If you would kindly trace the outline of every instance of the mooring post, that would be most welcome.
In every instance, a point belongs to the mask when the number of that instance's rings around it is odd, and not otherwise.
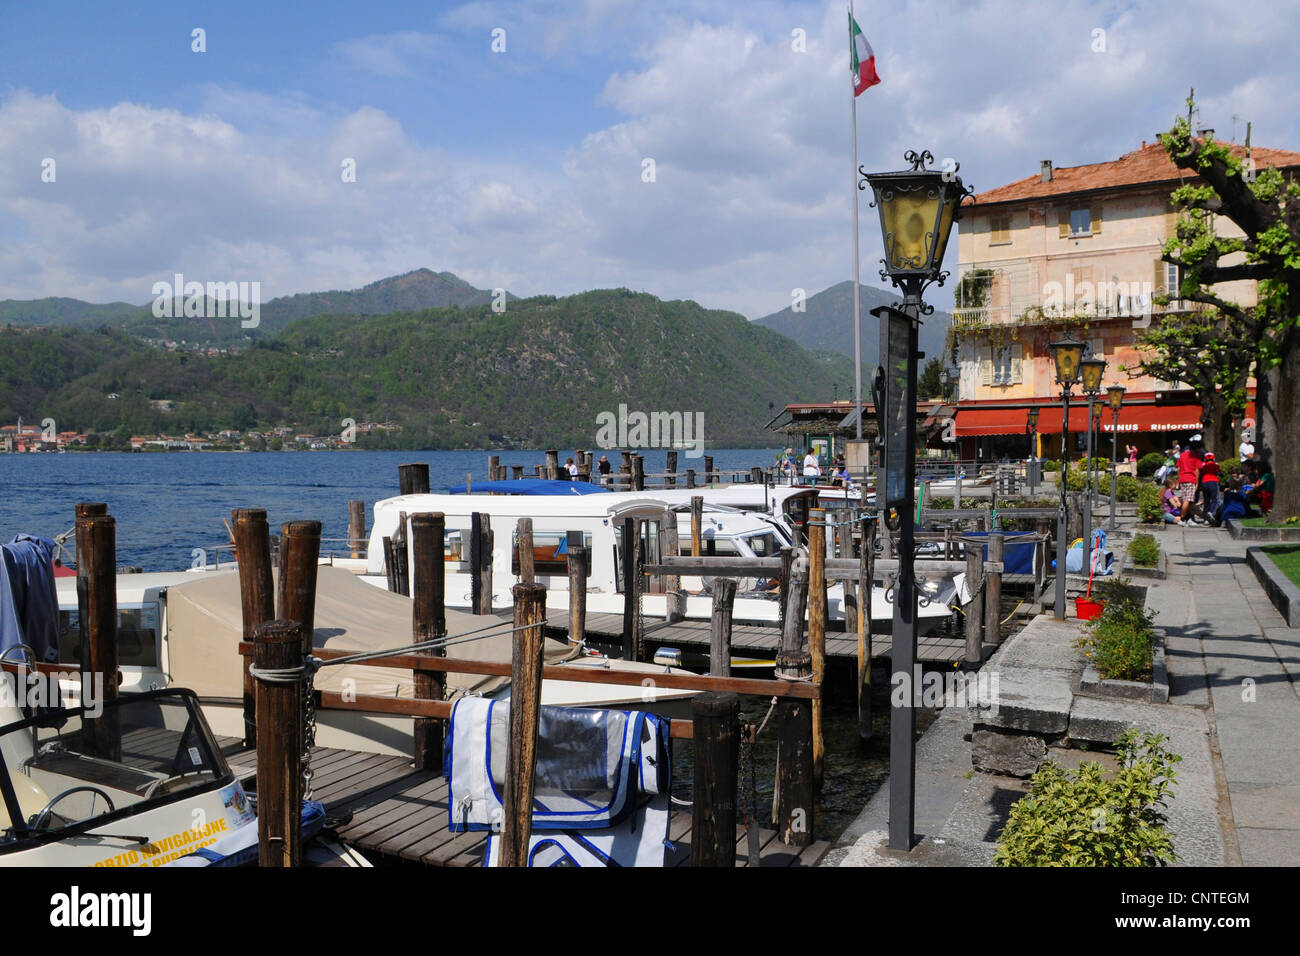
[[[115,519],[106,513],[85,515],[87,554],[86,552],[88,669],[92,682],[97,677],[102,680],[102,704],[117,699],[119,682],[117,613],[115,531]],[[121,740],[119,714],[117,708],[108,708],[98,717],[86,719],[86,736],[95,756],[110,760],[121,760]],[[83,686],[82,700],[87,702],[88,696]]]
[[[687,489],[696,489],[696,474],[695,469],[686,469],[687,485]]]
[[[713,584],[713,598],[710,631],[710,675],[720,677],[729,677],[731,673],[732,618],[737,585],[737,580],[730,578],[715,578]]]
[[[826,546],[827,532],[824,509],[810,509],[809,528],[808,643],[814,683],[822,683],[825,671],[826,583]],[[820,789],[824,762],[824,743],[821,704],[820,700],[813,700],[812,707],[813,762],[815,785]]]
[[[533,526],[531,517],[520,517],[517,522],[517,547],[519,574],[519,583],[536,584],[534,556]]]
[[[676,574],[666,574],[663,579],[666,602],[665,620],[671,624],[685,618],[686,596],[681,586],[681,576]],[[680,556],[677,514],[670,509],[665,509],[661,522],[661,556],[667,558],[676,558]]]
[[[857,652],[857,686],[859,729],[860,740],[869,741],[873,738],[871,689],[872,641],[872,603],[874,591],[874,549],[876,518],[865,515],[862,519],[862,540],[859,558],[859,588],[860,600],[857,628],[858,647]]]
[[[400,593],[398,585],[396,550],[391,536],[383,536],[382,541],[384,556],[385,570],[388,590],[393,593]]]
[[[776,808],[776,826],[781,842],[791,846],[805,846],[813,842],[814,810],[813,747],[812,742],[812,709],[808,700],[795,698],[781,698],[778,705],[779,727]],[[777,654],[777,679],[806,680],[812,675],[811,655],[805,650],[791,651],[783,649]]]
[[[630,517],[623,519],[622,525],[621,550],[622,578],[624,601],[623,630],[622,636],[623,660],[636,660],[638,647],[639,576],[637,565],[637,552],[638,520]]]
[[[589,549],[585,546],[577,546],[569,545],[568,549],[569,603],[569,639],[575,646],[585,643],[585,623],[587,600],[587,578],[589,563]]]
[[[717,477],[714,470],[714,460],[713,456],[704,456],[705,470],[705,477],[706,485],[712,486]]]
[[[352,559],[358,559],[362,557],[362,550],[366,543],[365,526],[365,503],[361,500],[349,500],[348,505],[349,512],[348,533],[350,555]]]
[[[430,489],[429,474],[429,463],[408,463],[399,465],[399,495],[428,494]]]
[[[302,753],[305,681],[271,681],[258,676],[257,683],[257,751],[256,769],[258,804],[259,865],[263,867],[297,867],[301,858]],[[277,620],[258,623],[254,634],[255,652],[254,662],[258,671],[300,668],[304,664],[302,626],[297,620]]]
[[[411,529],[414,554],[413,577],[412,632],[413,644],[446,638],[444,537],[446,516],[442,513],[417,513],[411,517]],[[436,718],[418,717],[414,720],[413,749],[415,770],[437,770],[442,767],[443,723]],[[414,697],[420,699],[441,701],[445,695],[445,677],[441,672],[418,671],[414,672]],[[425,656],[445,656],[445,648],[436,648],[417,652]]]
[[[506,785],[503,828],[501,838],[500,867],[527,867],[535,784],[537,740],[541,696],[546,587],[536,584],[517,584],[512,589],[514,604],[514,626],[511,668],[510,730],[506,758]]]
[[[524,465],[511,465],[511,476],[513,480],[522,480],[524,473]]]
[[[492,556],[493,544],[490,515],[474,511],[471,515],[470,563],[471,575],[471,610],[475,615],[492,614],[493,572]]]
[[[640,454],[633,455],[633,473],[634,489],[637,491],[643,491],[645,487],[644,456]]]
[[[966,555],[967,588],[970,594],[970,599],[965,608],[965,632],[966,636],[965,663],[966,667],[978,667],[982,662],[982,634],[984,626],[984,591],[983,586],[984,538],[963,537]]]
[[[303,643],[301,653],[308,656],[313,650],[314,616],[322,523],[315,520],[301,520],[286,523],[282,526],[279,575],[277,583],[276,618],[283,620],[299,621]]]
[[[545,453],[545,477],[550,480],[556,480],[559,476],[559,471],[558,450],[554,449],[548,449]]]
[[[792,555],[788,577],[788,584],[782,592],[781,597],[783,608],[781,650],[807,650],[805,623],[808,605],[809,587],[809,572],[807,562],[799,560]]]
[[[500,457],[497,455],[489,455],[488,478],[491,481],[499,480],[500,475]]]
[[[666,452],[666,475],[664,483],[667,488],[676,488],[676,475],[678,467],[678,452],[675,450],[670,450]]]
[[[271,563],[269,529],[267,513],[264,509],[241,508],[232,511],[232,530],[234,535],[241,596],[242,640],[252,642],[258,625],[275,618],[275,596]],[[256,683],[249,670],[251,659],[243,658],[240,663],[243,674],[243,702],[244,746],[250,748],[257,746],[255,708]]]
[[[988,535],[989,553],[985,574],[985,614],[984,639],[996,646],[1001,644],[1001,624],[1000,617],[1004,546],[1004,532],[994,530]]]
[[[695,696],[692,701],[694,784],[692,808],[691,866],[730,867],[735,866],[737,813],[736,801],[739,767],[739,696],[733,693],[706,692]]]
[[[697,557],[703,556],[702,534],[703,496],[691,496],[691,524],[692,556]]]
[[[87,572],[89,565],[89,520],[92,516],[108,514],[107,503],[80,502],[75,505],[75,552],[77,567],[76,582],[80,644],[80,664],[82,673],[90,673],[88,629],[88,610],[87,605],[88,583]]]

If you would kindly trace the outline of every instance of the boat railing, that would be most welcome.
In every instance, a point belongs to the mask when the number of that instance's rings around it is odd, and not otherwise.
[[[368,552],[368,540],[343,537],[322,538],[319,557],[322,564],[333,566],[336,560],[355,559],[366,559]],[[219,570],[237,567],[237,558],[235,544],[226,543],[196,548],[192,550],[191,570]],[[273,560],[277,560],[277,540],[274,536],[271,542]]]

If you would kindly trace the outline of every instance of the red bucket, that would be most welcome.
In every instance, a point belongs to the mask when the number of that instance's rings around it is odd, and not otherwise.
[[[1075,598],[1076,608],[1076,615],[1079,620],[1092,620],[1098,618],[1103,612],[1105,603],[1081,597]]]

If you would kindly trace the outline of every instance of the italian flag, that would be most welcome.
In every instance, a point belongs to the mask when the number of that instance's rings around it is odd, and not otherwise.
[[[876,70],[874,52],[850,12],[851,64],[855,97],[870,87],[881,82]]]

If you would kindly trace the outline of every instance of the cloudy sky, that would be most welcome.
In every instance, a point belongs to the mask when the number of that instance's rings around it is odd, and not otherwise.
[[[795,287],[812,293],[852,275],[850,89],[845,5],[839,2],[689,2],[685,0],[532,0],[528,2],[260,2],[97,4],[0,0],[0,299],[57,295],[147,303],[153,283],[179,272],[199,281],[260,280],[263,298],[303,291],[348,288],[420,267],[453,271],[478,286],[529,295],[618,285],[758,316],[789,305]],[[899,168],[909,147],[960,160],[963,179],[983,190],[1035,173],[1041,158],[1065,166],[1113,159],[1169,126],[1193,85],[1201,104],[1200,123],[1240,142],[1249,119],[1255,144],[1300,150],[1299,3],[1283,0],[1250,10],[1227,0],[1018,0],[909,0],[856,6],[857,19],[875,49],[882,82],[858,98],[859,161],[869,169]],[[876,213],[862,204],[863,280],[874,281],[880,250]],[[195,28],[202,28],[206,52],[193,51]],[[342,181],[347,160],[355,163],[355,182]]]

